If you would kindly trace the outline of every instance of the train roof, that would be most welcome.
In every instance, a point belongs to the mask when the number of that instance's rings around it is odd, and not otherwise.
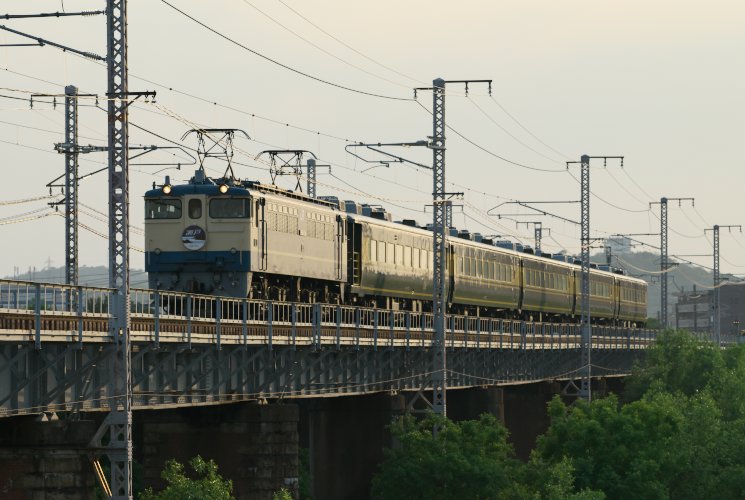
[[[256,192],[264,194],[272,194],[330,208],[336,208],[335,204],[327,201],[310,197],[305,194],[283,189],[275,185],[263,184],[257,181],[246,181],[231,179],[216,179],[205,177],[198,181],[195,175],[188,183],[174,185],[168,184],[168,178],[166,182],[172,190],[168,193],[164,193],[162,186],[157,188],[153,184],[153,189],[146,191],[144,196],[148,198],[163,197],[178,197],[195,194],[210,196],[247,196]],[[220,193],[220,187],[227,185],[228,189],[225,193]]]
[[[195,175],[187,184],[172,185],[170,194],[165,194],[161,188],[155,188],[147,191],[144,196],[148,198],[159,197],[178,197],[191,194],[200,194],[208,196],[242,196],[255,195],[259,193],[273,195],[319,206],[339,213],[350,219],[364,222],[393,230],[431,236],[432,232],[423,228],[384,220],[369,216],[342,211],[338,203],[310,197],[304,194],[280,188],[275,185],[263,184],[257,181],[244,181],[229,179],[214,179],[207,177],[198,182]],[[528,260],[547,263],[552,265],[574,269],[580,268],[575,264],[556,260],[510,249],[478,242],[467,239],[447,236],[448,240],[456,244],[481,249],[487,249],[494,252],[511,255]],[[594,268],[590,273],[617,277],[626,281],[641,283],[647,283],[642,279]],[[219,187],[228,184],[228,191],[220,194]]]

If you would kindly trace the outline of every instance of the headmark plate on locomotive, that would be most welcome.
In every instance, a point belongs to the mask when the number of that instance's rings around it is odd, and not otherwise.
[[[200,226],[192,225],[183,230],[181,239],[185,247],[189,250],[198,250],[204,247],[206,243],[206,232]]]

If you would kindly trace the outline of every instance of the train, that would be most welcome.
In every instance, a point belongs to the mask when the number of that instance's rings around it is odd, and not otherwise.
[[[386,210],[329,197],[316,198],[268,184],[229,178],[211,178],[200,168],[188,182],[172,186],[169,179],[145,192],[145,265],[151,289],[280,301],[321,302],[424,312],[431,311],[433,278],[433,228],[417,226],[413,221],[394,222]],[[563,255],[538,255],[507,248],[502,242],[448,229],[445,251],[447,312],[454,314],[554,322],[578,322],[581,314],[580,287],[582,273],[577,261]],[[647,318],[647,282],[610,268],[593,267],[590,271],[590,317],[594,323],[643,327]]]

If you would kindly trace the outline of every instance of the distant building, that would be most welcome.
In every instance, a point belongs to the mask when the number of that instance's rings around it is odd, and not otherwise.
[[[622,236],[613,236],[615,237],[610,237],[605,240],[605,246],[610,248],[613,254],[626,254],[631,252],[632,245],[632,241],[630,238]]]
[[[712,295],[710,290],[702,291],[697,291],[694,284],[693,291],[689,292],[682,291],[678,295],[678,300],[675,307],[675,329],[684,329],[696,333],[709,333],[711,330]]]
[[[675,325],[677,329],[683,329],[697,333],[712,333],[713,325],[713,294],[711,290],[700,291],[694,286],[693,291],[679,293],[675,309]],[[745,283],[739,283],[723,282],[720,291],[720,327],[722,336],[741,336],[745,330]]]
[[[742,335],[745,325],[745,283],[724,282],[721,288],[720,296],[721,318],[721,331],[722,335]]]

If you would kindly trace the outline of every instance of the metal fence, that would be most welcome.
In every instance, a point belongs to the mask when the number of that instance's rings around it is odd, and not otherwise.
[[[130,296],[133,340],[176,341],[220,344],[225,343],[353,343],[373,346],[431,346],[433,318],[431,314],[336,305],[277,302],[139,289],[132,289]],[[39,348],[43,340],[90,342],[109,341],[108,333],[112,299],[116,292],[112,289],[6,280],[0,280],[0,332],[26,332]],[[448,347],[547,349],[571,349],[580,346],[580,330],[577,324],[543,323],[469,316],[450,315],[446,318]],[[603,326],[593,326],[593,347],[601,349],[624,349],[643,348],[654,339],[655,331]]]

